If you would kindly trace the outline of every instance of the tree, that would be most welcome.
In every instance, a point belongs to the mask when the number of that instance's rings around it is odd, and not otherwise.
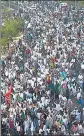
[[[10,18],[6,18],[4,21],[4,25],[2,26],[1,35],[1,40],[2,50],[6,45],[12,38],[17,36],[19,33],[20,32],[23,30],[23,25],[24,23],[22,19],[20,18],[14,18],[8,17]]]
[[[12,12],[14,11],[10,11],[9,8],[5,8],[3,9],[2,10],[2,18],[5,19],[3,18],[8,18],[12,16]]]

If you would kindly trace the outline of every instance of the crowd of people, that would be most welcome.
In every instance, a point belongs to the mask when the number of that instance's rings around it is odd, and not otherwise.
[[[31,6],[25,21],[23,38],[19,39],[18,43],[15,43],[15,50],[11,51],[6,58],[2,58],[1,71],[1,112],[2,116],[1,125],[2,131],[1,129],[2,136],[19,136],[42,135],[46,136],[48,135],[53,136],[51,135],[60,136],[73,135],[84,136],[84,71],[80,68],[84,63],[84,50],[83,46],[84,41],[83,37],[84,33],[84,21],[77,21],[81,14],[83,19],[83,14],[79,11],[75,11],[69,8],[69,4],[65,7],[61,7],[54,1],[49,1],[34,2],[33,0],[32,4],[37,7],[32,10]],[[69,21],[67,23],[66,18],[69,18],[73,20],[73,22]]]

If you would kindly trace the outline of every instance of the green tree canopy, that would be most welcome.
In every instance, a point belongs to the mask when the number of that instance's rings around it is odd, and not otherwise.
[[[22,31],[24,22],[23,21],[21,18],[6,18],[4,21],[4,25],[2,26],[1,35],[1,46],[5,46],[6,46],[6,45],[10,38],[11,39],[14,37],[18,36],[19,32],[21,32]],[[2,47],[2,48],[3,48],[4,47]]]

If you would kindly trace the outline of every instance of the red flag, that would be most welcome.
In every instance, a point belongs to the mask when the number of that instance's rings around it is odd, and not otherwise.
[[[10,95],[12,92],[12,85],[10,85],[10,87],[8,91],[6,92],[4,96],[5,96],[5,97]]]
[[[8,91],[4,94],[5,98],[5,102],[8,103],[9,103],[11,92],[12,94],[12,85],[10,85],[10,87]]]
[[[5,98],[5,103],[8,104],[9,104],[11,100],[11,96],[10,95],[6,97]]]

